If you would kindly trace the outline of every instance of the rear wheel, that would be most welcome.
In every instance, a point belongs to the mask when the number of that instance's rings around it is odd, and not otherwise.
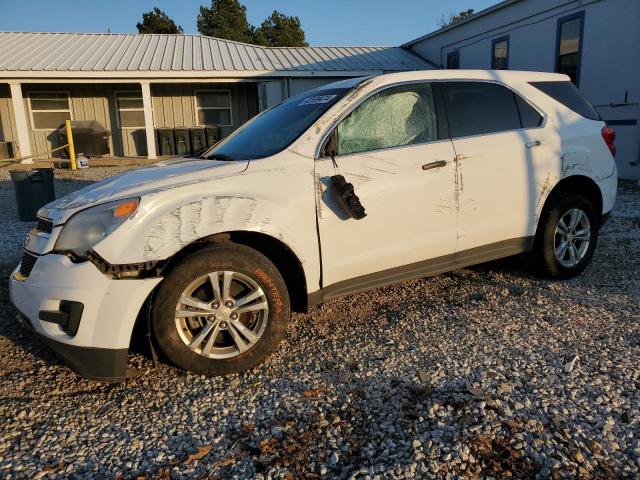
[[[251,368],[262,362],[277,346],[282,338],[290,315],[288,294],[283,279],[274,265],[265,257],[256,251],[245,246],[228,243],[202,250],[184,259],[165,279],[156,296],[152,317],[153,332],[162,351],[179,367],[199,374],[214,375],[233,373]]]
[[[540,222],[532,256],[536,267],[546,276],[553,278],[571,278],[581,273],[590,262],[597,243],[598,231],[598,218],[592,204],[584,197],[578,194],[560,192],[550,199],[550,207],[546,208]]]

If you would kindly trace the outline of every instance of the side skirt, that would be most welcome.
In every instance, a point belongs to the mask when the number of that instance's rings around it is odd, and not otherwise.
[[[308,294],[308,305],[313,306],[334,298],[340,297],[409,280],[431,276],[441,273],[510,256],[529,251],[533,248],[534,236],[506,240],[448,255],[374,273],[339,282],[323,288],[318,291]]]

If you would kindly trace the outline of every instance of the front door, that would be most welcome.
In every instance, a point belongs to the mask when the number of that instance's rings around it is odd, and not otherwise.
[[[371,95],[342,120],[330,137],[331,147],[316,161],[317,213],[322,261],[323,288],[345,281],[361,288],[373,285],[365,276],[380,278],[380,273],[389,282],[409,276],[421,276],[417,262],[455,254],[457,215],[455,205],[454,151],[449,138],[440,139],[433,89],[429,83],[413,83],[391,87]],[[333,200],[331,176],[339,174],[355,186],[355,191],[366,211],[366,217],[359,220],[352,218]]]

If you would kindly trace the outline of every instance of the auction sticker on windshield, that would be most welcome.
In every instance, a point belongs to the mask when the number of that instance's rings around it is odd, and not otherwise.
[[[301,106],[316,104],[323,104],[328,103],[336,97],[338,95],[320,95],[318,96],[312,96],[305,99],[297,105]]]

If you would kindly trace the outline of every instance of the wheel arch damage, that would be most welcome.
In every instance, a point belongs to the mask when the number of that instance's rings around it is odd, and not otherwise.
[[[544,201],[540,216],[541,219],[544,213],[549,209],[552,204],[554,196],[563,192],[580,194],[586,197],[593,205],[598,215],[598,220],[600,223],[603,212],[603,194],[597,183],[590,177],[583,175],[572,175],[563,178],[549,191]]]
[[[293,312],[307,313],[310,307],[308,297],[305,273],[301,261],[292,249],[279,239],[261,232],[247,231],[232,231],[211,235],[192,242],[185,246],[165,261],[156,263],[152,266],[156,269],[156,275],[164,277],[186,257],[207,248],[213,248],[217,245],[229,242],[240,244],[254,249],[262,254],[272,262],[281,274],[286,284],[290,300],[290,307]],[[147,338],[147,342],[151,342],[150,315],[154,295],[162,283],[161,281],[148,296],[141,307],[132,330],[131,345],[141,345],[144,339]],[[152,352],[155,348],[151,343]]]

